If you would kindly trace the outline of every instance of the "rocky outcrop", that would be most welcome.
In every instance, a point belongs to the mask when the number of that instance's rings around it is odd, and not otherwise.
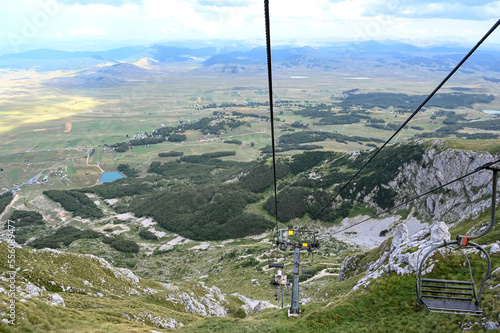
[[[216,286],[208,287],[202,282],[200,283],[192,283],[189,287],[185,285],[181,288],[168,284],[162,284],[168,291],[168,295],[165,300],[173,303],[184,308],[184,311],[203,316],[227,316],[229,303],[228,302],[225,295]]]
[[[401,166],[399,175],[388,184],[398,192],[396,204],[440,186],[460,177],[491,161],[498,159],[498,156],[493,156],[488,153],[480,153],[472,151],[467,151],[446,149],[441,142],[436,141],[431,149],[424,154],[421,162],[412,162]],[[420,216],[426,220],[458,222],[471,217],[476,217],[490,206],[491,184],[491,171],[485,170],[476,173],[459,181],[449,185],[442,189],[430,194],[419,200],[413,202]]]
[[[166,329],[171,328],[176,328],[184,326],[184,324],[172,318],[168,318],[154,315],[147,311],[143,311],[136,315],[124,313],[122,316],[127,319],[133,321],[139,322],[143,324],[152,326],[158,328]]]
[[[65,307],[65,303],[62,297],[58,294],[49,294],[48,297],[49,304],[53,306],[61,306]]]
[[[398,275],[409,274],[415,274],[418,268],[419,262],[425,252],[432,246],[450,240],[450,235],[447,225],[442,222],[437,222],[423,229],[412,237],[408,237],[408,231],[406,225],[402,224],[398,225],[395,231],[390,248],[386,251],[380,251],[381,255],[374,261],[370,263],[366,272],[366,276],[360,280],[353,290],[363,287],[369,284],[371,280],[376,279],[384,273],[396,272]],[[347,257],[342,264],[339,277],[352,276],[352,267],[350,273],[349,270],[355,260],[351,257]],[[425,275],[432,271],[434,266],[431,259],[421,273]]]
[[[266,301],[262,301],[251,299],[237,293],[235,293],[231,295],[237,296],[240,300],[244,302],[244,303],[241,307],[247,316],[251,314],[254,314],[259,312],[264,309],[269,308],[277,308],[277,306],[270,303],[270,302]]]

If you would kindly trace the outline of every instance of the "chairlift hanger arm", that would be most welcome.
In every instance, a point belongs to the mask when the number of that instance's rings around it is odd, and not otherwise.
[[[492,229],[495,222],[496,205],[497,189],[498,175],[498,171],[500,171],[500,168],[492,165],[498,162],[490,162],[478,168],[479,169],[487,169],[493,171],[492,182],[491,210],[491,216],[490,221],[486,229],[480,233],[476,235],[457,235],[457,241],[460,243],[458,244],[463,246],[468,245],[470,239],[476,239],[481,237],[485,235]]]

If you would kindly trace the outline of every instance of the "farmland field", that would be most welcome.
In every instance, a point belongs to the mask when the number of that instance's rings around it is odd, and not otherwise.
[[[29,180],[40,172],[52,172],[63,169],[74,186],[87,185],[96,182],[101,171],[113,171],[121,163],[129,164],[144,174],[152,161],[165,161],[157,153],[175,151],[188,155],[227,150],[236,150],[236,155],[227,158],[239,161],[251,161],[260,156],[260,150],[271,144],[269,117],[266,74],[260,69],[246,76],[210,75],[200,71],[185,69],[179,72],[149,76],[139,81],[120,86],[78,89],[51,86],[50,81],[59,77],[70,77],[75,73],[63,72],[9,71],[0,76],[0,82],[3,92],[0,96],[0,133],[4,143],[0,147],[1,165],[4,171],[0,173],[0,188],[11,188]],[[306,124],[309,131],[329,132],[386,141],[392,131],[368,127],[366,122],[335,125],[321,124],[314,119],[296,114],[301,105],[336,102],[345,90],[356,89],[366,92],[384,92],[427,95],[442,78],[442,73],[429,73],[423,78],[416,72],[406,71],[404,75],[340,71],[322,72],[315,69],[297,68],[276,70],[274,75],[275,123],[276,137],[304,129],[293,129],[290,125],[295,122]],[[118,153],[103,146],[125,141],[138,133],[148,133],[165,126],[177,126],[182,123],[194,122],[204,117],[214,117],[215,111],[224,113],[223,118],[234,118],[233,111],[244,115],[238,117],[248,125],[217,134],[203,134],[198,131],[186,131],[187,140],[183,142],[165,142],[153,145],[136,146],[127,153]],[[443,117],[431,118],[437,108],[424,109],[413,119],[411,128],[406,128],[393,142],[409,139],[423,131],[432,132],[443,126]],[[496,95],[496,89],[479,77],[457,74],[451,86],[469,88],[475,93]],[[476,104],[473,108],[460,108],[454,111],[464,114],[467,119],[493,119],[497,116],[485,114],[482,109],[500,109],[500,102],[496,99],[487,105]],[[370,109],[370,117],[378,122],[400,125],[408,115],[394,112],[392,108],[382,109]],[[326,150],[347,151],[367,149],[366,143],[354,140],[343,142],[328,139],[317,144]],[[242,141],[240,146],[221,143],[227,139]],[[86,160],[85,155],[93,148],[96,152]],[[228,106],[217,108],[210,107],[211,103]],[[261,103],[256,106],[246,106],[248,102]],[[469,133],[481,133],[480,130],[469,129]],[[444,88],[444,94],[454,90]]]

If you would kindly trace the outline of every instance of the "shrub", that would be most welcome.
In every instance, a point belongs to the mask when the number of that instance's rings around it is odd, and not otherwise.
[[[139,232],[139,236],[147,240],[158,240],[158,237],[152,232],[148,230],[144,229],[143,229]]]
[[[135,242],[131,240],[128,240],[120,238],[115,238],[109,245],[118,251],[128,253],[138,253],[139,251],[139,245]]]

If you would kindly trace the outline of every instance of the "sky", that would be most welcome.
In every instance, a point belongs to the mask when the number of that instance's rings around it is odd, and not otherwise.
[[[265,37],[263,0],[61,0],[18,0],[0,2],[0,54],[20,52],[40,48],[48,48],[72,51],[108,49],[121,46],[146,45],[188,40],[203,47],[212,40],[250,40],[261,44]],[[482,37],[500,17],[500,0],[343,0],[270,0],[271,35],[274,42],[292,41],[299,44],[312,44],[316,42],[355,41],[394,39],[421,45],[434,42],[474,43]],[[489,42],[500,43],[500,30],[493,34]]]

